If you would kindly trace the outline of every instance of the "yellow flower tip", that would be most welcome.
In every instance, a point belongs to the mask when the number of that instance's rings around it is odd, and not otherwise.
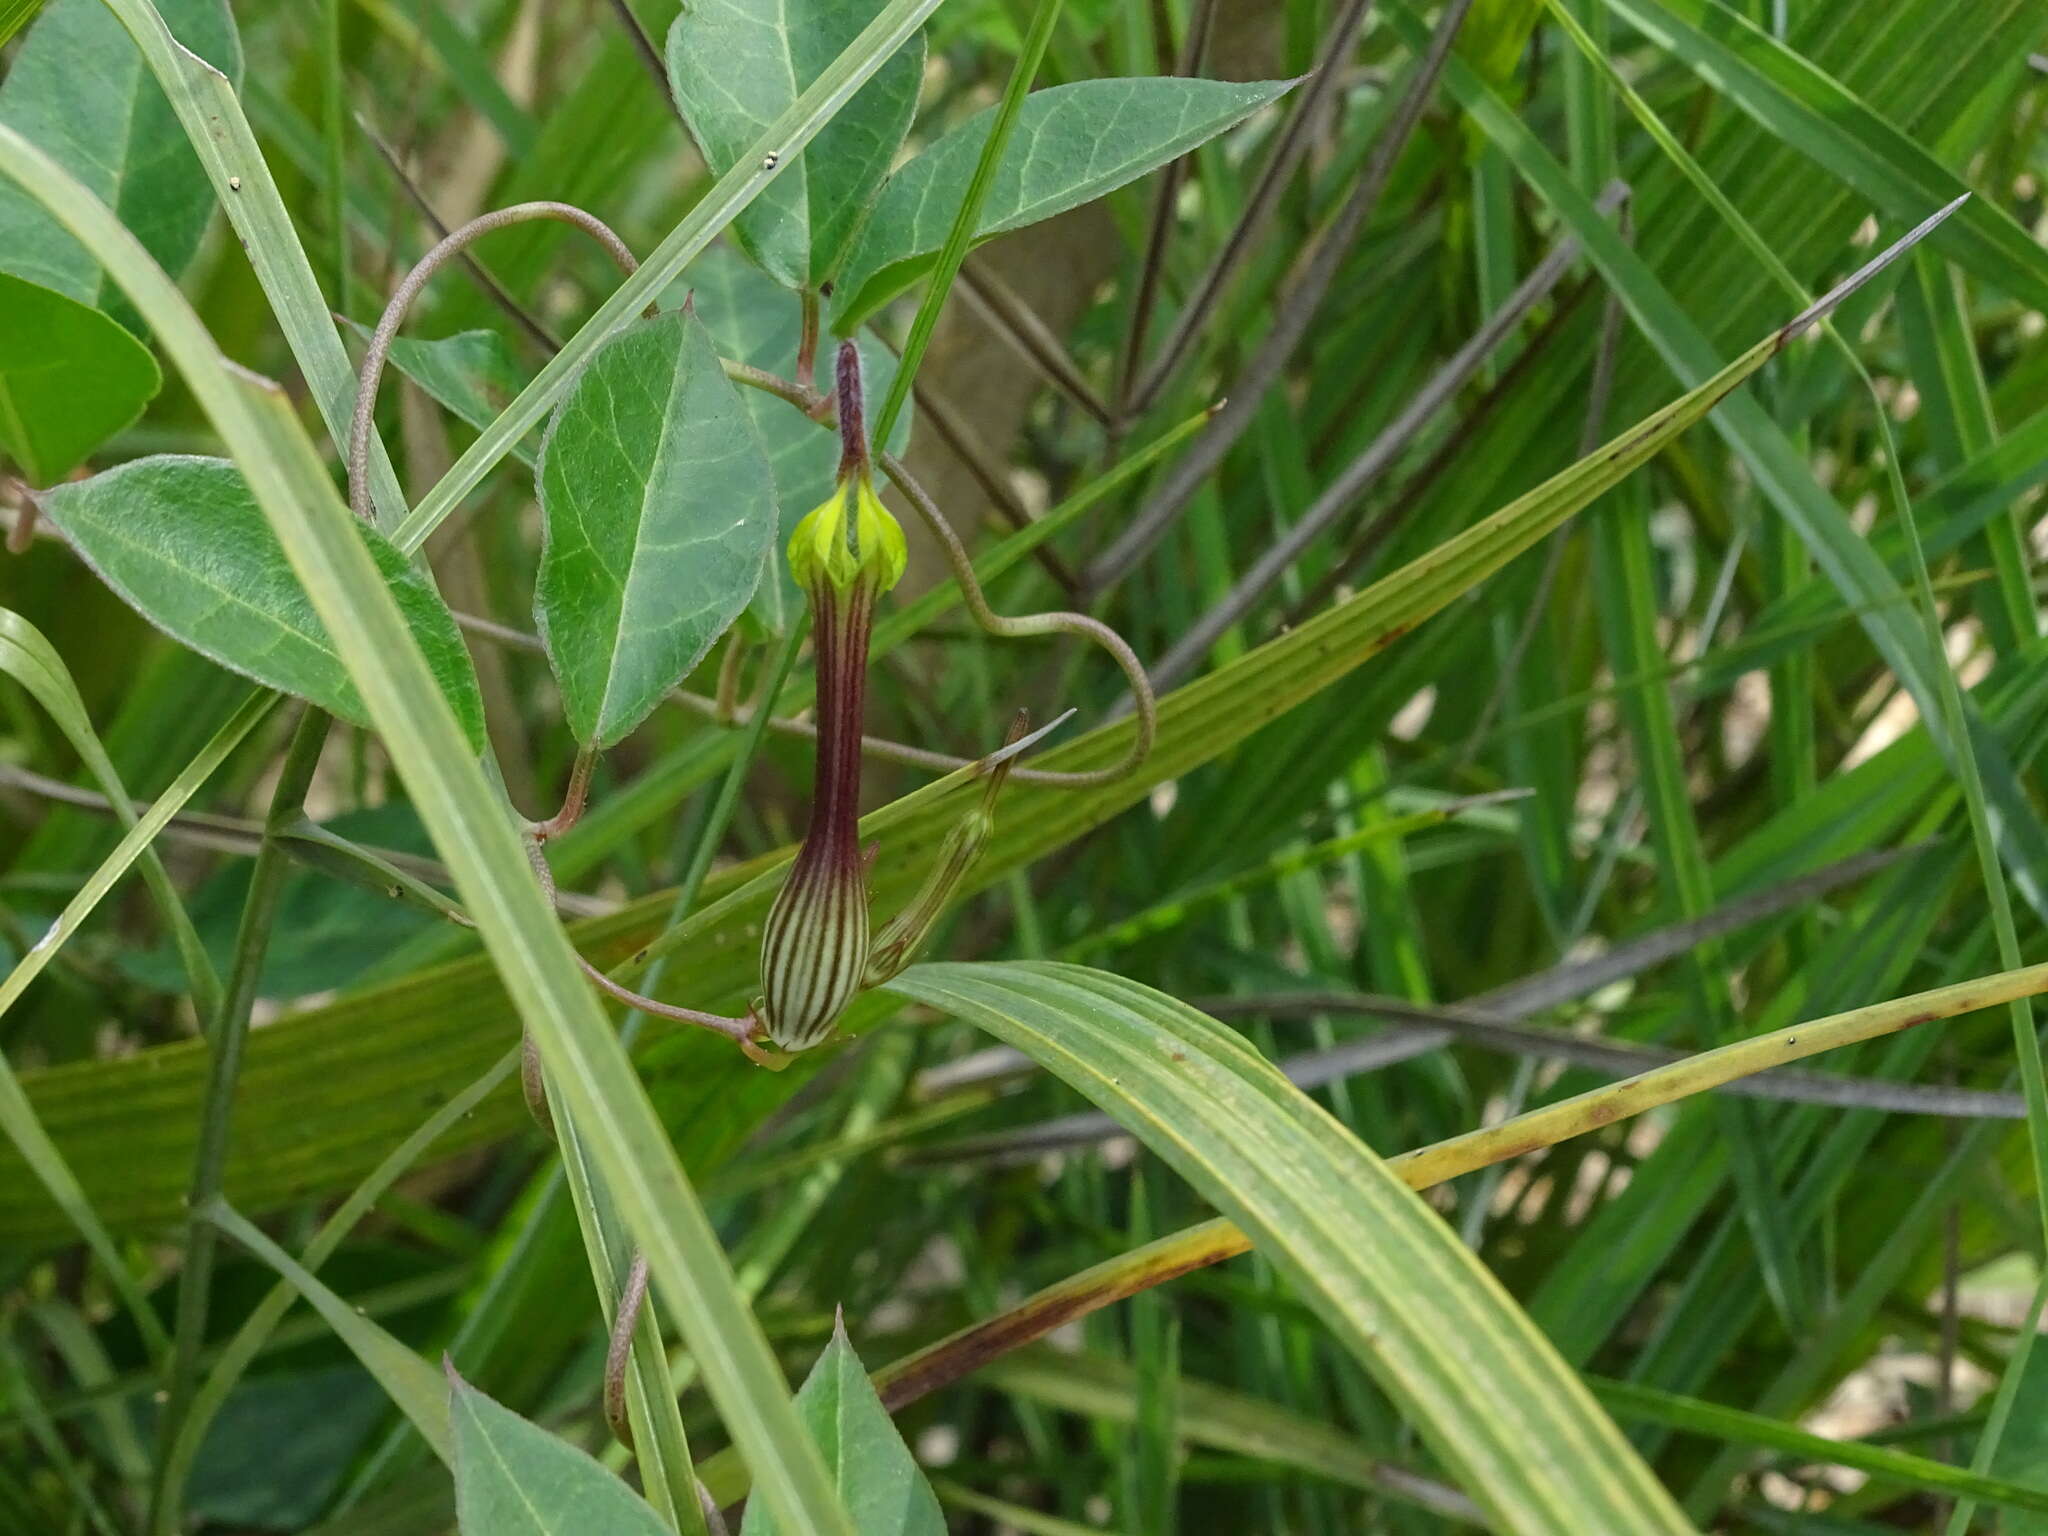
[[[864,472],[836,485],[831,495],[798,523],[787,549],[792,573],[799,585],[809,588],[825,580],[842,593],[863,581],[876,593],[887,592],[901,579],[907,564],[907,544],[901,528],[875,492]]]

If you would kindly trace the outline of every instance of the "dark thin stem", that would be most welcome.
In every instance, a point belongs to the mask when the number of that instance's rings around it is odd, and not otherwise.
[[[431,248],[407,273],[385,309],[363,359],[348,448],[351,510],[367,521],[371,516],[367,487],[367,469],[376,397],[390,347],[411,307],[432,277],[479,237],[517,223],[543,219],[569,223],[593,235],[628,277],[638,268],[631,251],[603,221],[574,205],[542,201],[517,204],[485,214],[460,226]]]
[[[1227,282],[1265,228],[1314,137],[1314,131],[1336,91],[1371,5],[1371,0],[1346,0],[1273,147],[1240,215],[1223,246],[1182,309],[1158,354],[1134,388],[1127,383],[1119,414],[1126,419],[1143,413],[1153,404],[1207,322]],[[1149,314],[1135,318],[1127,362],[1133,367],[1144,337],[1137,320],[1149,321]]]
[[[560,350],[561,341],[479,261],[465,250],[457,259],[489,298],[540,347],[551,354]],[[438,239],[446,238],[451,229],[404,166],[402,156],[358,113],[357,125],[379,154],[408,199]],[[395,226],[391,238],[395,247]]]
[[[184,1258],[179,1277],[172,1350],[158,1430],[157,1480],[152,1490],[150,1528],[160,1536],[174,1536],[180,1529],[183,1490],[164,1477],[181,1423],[191,1408],[206,1331],[218,1233],[198,1212],[222,1192],[234,1100],[253,1010],[290,861],[280,835],[299,816],[332,723],[327,715],[309,709],[301,718],[286,753],[272,797],[264,841],[253,863],[225,993],[208,1035],[209,1065],[194,1165],[188,1189]]]
[[[1448,359],[1374,440],[1343,470],[1289,528],[1267,547],[1229,591],[1186,631],[1150,671],[1154,688],[1168,688],[1192,672],[1221,634],[1245,615],[1315,539],[1352,505],[1353,501],[1406,451],[1432,419],[1477,373],[1486,361],[1563,278],[1578,255],[1579,241],[1567,234],[1456,353]],[[1603,211],[1609,211],[1622,199],[1619,184],[1602,194]]]
[[[1162,486],[1084,575],[1087,589],[1097,593],[1119,582],[1168,531],[1255,418],[1307,332],[1339,268],[1379,202],[1393,168],[1422,113],[1472,0],[1451,0],[1438,23],[1429,50],[1411,78],[1405,94],[1352,195],[1300,263],[1300,276],[1287,290],[1273,324],[1251,360],[1232,382],[1226,405],[1166,477]]]
[[[927,289],[906,336],[898,369],[873,424],[876,446],[885,445],[908,396],[948,292],[971,243],[987,193],[991,187],[1023,101],[1038,70],[1061,9],[1062,0],[1039,0],[996,111],[988,136],[927,283]]]
[[[1000,279],[976,262],[963,265],[960,274],[961,287],[975,309],[985,318],[998,336],[1104,429],[1112,425],[1112,414],[1068,355],[1065,347],[1042,318]]]
[[[637,1011],[672,1021],[691,1024],[731,1038],[743,1044],[752,1041],[757,1030],[751,1018],[724,1016],[669,1004],[635,991],[614,980],[579,955],[578,962],[585,975],[605,994]]]
[[[585,747],[578,752],[574,760],[561,808],[552,818],[533,824],[528,831],[536,843],[544,843],[565,833],[579,820],[587,803],[589,787],[597,757],[595,748]]]
[[[1117,425],[1129,420],[1139,364],[1150,327],[1170,239],[1177,226],[1176,207],[1190,161],[1189,155],[1179,156],[1166,167],[1156,194],[1117,386]],[[1185,77],[1200,75],[1214,28],[1216,0],[1200,0],[1174,74]]]
[[[837,404],[837,425],[842,449],[837,473],[839,481],[844,482],[867,469],[869,464],[869,449],[865,426],[861,360],[857,345],[849,340],[841,343],[835,358],[835,397]]]
[[[180,812],[166,824],[162,836],[239,857],[252,857],[259,851],[265,835],[264,821],[198,812]],[[384,863],[422,881],[439,886],[452,886],[452,876],[440,861],[410,852],[356,843],[320,827],[317,846],[338,851],[367,868]],[[13,787],[53,801],[110,817],[114,814],[112,803],[98,791],[0,762],[0,788]],[[562,914],[575,917],[605,916],[619,908],[616,902],[580,893],[557,891],[555,899]],[[303,856],[314,841],[306,835],[309,823],[294,821],[281,835],[287,850],[309,868],[328,868]],[[950,770],[968,765],[969,759],[945,758],[930,765]],[[137,817],[148,814],[153,803],[143,800],[129,801]],[[796,722],[777,722],[795,729]]]
[[[658,48],[626,0],[609,0],[610,6],[638,57],[655,83],[662,101],[679,122],[683,121],[680,109],[675,100],[666,64]]]

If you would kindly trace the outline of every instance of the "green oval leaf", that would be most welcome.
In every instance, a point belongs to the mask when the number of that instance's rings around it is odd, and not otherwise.
[[[841,1500],[861,1536],[944,1536],[947,1527],[939,1504],[849,1341],[839,1318],[829,1347],[818,1358],[795,1399],[799,1414],[823,1454]],[[764,1502],[749,1503],[740,1536],[780,1536],[788,1528],[777,1522]]]
[[[101,0],[51,0],[26,35],[0,90],[0,121],[33,141],[108,205],[166,271],[176,276],[191,262],[215,205],[209,183],[172,110],[126,30]],[[134,313],[82,244],[12,181],[0,180],[0,268],[130,320]],[[237,82],[242,64],[239,40],[225,0],[160,0],[158,10],[181,43]]]
[[[1290,89],[1294,81],[1233,82],[1167,77],[1084,81],[1035,92],[1025,100],[982,208],[976,240],[980,242],[1094,200],[1202,144]],[[945,135],[892,176],[875,205],[838,287],[833,327],[843,335],[929,271],[968,188],[995,116],[991,107]]]
[[[1117,1119],[1236,1223],[1372,1373],[1500,1532],[1562,1535],[1690,1532],[1691,1527],[1582,1382],[1467,1246],[1377,1156],[1233,1031],[1171,997],[1108,973],[1052,962],[917,965],[889,985],[889,990],[962,1017],[1030,1055]]]
[[[449,1414],[453,1435],[455,1480],[459,1528],[464,1536],[671,1536],[657,1514],[622,1481],[587,1454],[509,1410],[463,1381],[451,1368]]]
[[[48,486],[80,464],[99,445],[132,423],[161,386],[161,373],[151,352],[118,322],[72,297],[0,272],[0,445],[15,459],[32,485]]]
[[[694,295],[695,310],[723,356],[787,378],[793,376],[801,329],[800,309],[794,295],[730,249],[714,246],[690,265],[684,281],[669,291],[676,303]],[[840,447],[836,429],[811,420],[783,400],[757,389],[739,391],[761,434],[771,467],[780,511],[780,528],[774,546],[779,551],[801,517],[826,496],[835,476]],[[783,561],[773,560],[751,603],[750,614],[769,630],[780,634],[801,607],[801,596]],[[863,331],[856,339],[861,351],[868,400],[885,396],[896,371],[896,355],[871,333]],[[908,450],[913,410],[907,405],[892,429],[887,447],[899,456]]]
[[[257,682],[306,699],[353,724],[368,725],[368,713],[275,536],[238,469],[223,459],[165,455],[142,459],[42,494],[39,506],[109,587],[170,637]],[[358,529],[474,750],[483,745],[483,709],[472,662],[452,615],[428,581],[382,536],[363,524]]]
[[[536,476],[545,536],[536,587],[536,616],[561,690],[569,723],[579,741],[604,748],[624,737],[693,668],[745,607],[757,587],[778,524],[774,483],[760,435],[732,385],[702,324],[686,311],[672,311],[625,329],[597,353],[557,412],[542,442]]]
[[[678,106],[715,174],[732,170],[774,123],[881,11],[879,0],[708,0],[684,7],[667,36],[668,73]],[[818,134],[789,167],[741,212],[732,226],[741,244],[766,271],[788,287],[816,287],[831,277],[846,254],[912,121],[922,81],[925,50],[921,33],[901,46]]]

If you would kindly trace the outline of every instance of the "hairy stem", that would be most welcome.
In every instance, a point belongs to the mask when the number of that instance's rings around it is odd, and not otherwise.
[[[585,230],[600,242],[624,274],[631,276],[637,269],[637,261],[621,239],[601,219],[573,205],[547,200],[511,205],[470,220],[445,236],[414,265],[394,292],[376,328],[362,364],[348,444],[348,463],[351,509],[365,521],[371,518],[367,478],[375,402],[391,345],[415,301],[433,276],[482,236],[517,223],[543,219],[564,222]]]

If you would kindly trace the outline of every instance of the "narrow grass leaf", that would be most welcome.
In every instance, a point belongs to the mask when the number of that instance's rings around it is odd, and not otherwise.
[[[2027,1447],[2013,1462],[2000,1464],[2000,1476],[1989,1477],[1887,1447],[1813,1434],[1787,1422],[1635,1383],[1594,1378],[1589,1384],[1596,1398],[1620,1419],[1654,1422],[1691,1433],[1777,1452],[1804,1462],[1849,1467],[1887,1483],[1937,1496],[1978,1498],[2012,1511],[2005,1528],[2009,1536],[2037,1536],[2048,1527],[2048,1480],[2040,1453],[2038,1412],[2022,1419],[2030,1427],[2025,1439],[2009,1435],[2005,1445]],[[2027,1476],[2033,1485],[2014,1479]]]
[[[1232,1032],[1178,1001],[1121,978],[1064,964],[918,965],[890,985],[897,993],[966,1019],[1025,1052],[1114,1116],[1239,1225],[1388,1392],[1498,1530],[1517,1532],[1684,1532],[1690,1528],[1669,1496],[1547,1342],[1475,1257],[1383,1162]]]
[[[1968,190],[1934,155],[1810,61],[1733,7],[1696,0],[1605,0],[1610,10],[1696,73],[1704,83],[1784,143],[1808,157],[1866,197],[1891,219],[1909,223]],[[1973,198],[1956,218],[1932,237],[1933,248],[1981,278],[2034,307],[2048,308],[2048,253],[1992,198]]]
[[[240,73],[185,46],[151,0],[97,0],[117,17],[162,91],[236,233],[334,444],[346,443],[356,395],[356,375],[297,231],[242,107],[237,88]],[[370,486],[380,528],[389,531],[403,514],[406,503],[381,442],[372,436]]]
[[[52,718],[104,794],[118,824],[130,832],[139,820],[110,756],[93,727],[83,699],[66,665],[46,637],[24,618],[8,609],[0,609],[0,671],[16,679]],[[220,1000],[220,982],[187,911],[159,857],[152,850],[142,856],[143,876],[171,933],[196,1007],[203,1018],[210,1015]]]
[[[452,1464],[453,1448],[444,1389],[438,1373],[424,1360],[320,1281],[258,1228],[218,1198],[201,1212],[207,1221],[294,1286],[372,1376],[443,1461]]]

